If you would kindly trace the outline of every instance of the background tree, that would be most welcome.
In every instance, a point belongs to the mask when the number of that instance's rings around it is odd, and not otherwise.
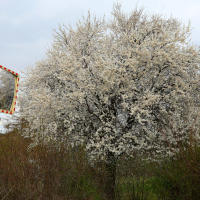
[[[194,46],[189,46],[186,41],[191,32],[190,25],[182,27],[180,22],[172,17],[167,20],[158,15],[147,16],[143,12],[144,8],[134,10],[129,17],[122,12],[120,4],[114,4],[112,15],[114,19],[106,23],[104,19],[91,21],[89,12],[87,17],[77,23],[77,30],[73,30],[71,26],[58,27],[60,32],[55,31],[54,40],[51,49],[47,50],[46,58],[36,63],[35,68],[29,69],[23,82],[20,87],[24,94],[20,96],[20,105],[23,112],[21,116],[26,116],[34,132],[35,146],[41,139],[47,141],[54,138],[57,143],[66,142],[66,146],[84,144],[91,165],[100,159],[105,161],[108,175],[107,186],[107,192],[108,198],[114,199],[114,191],[117,161],[122,155],[129,155],[136,150],[142,152],[152,152],[151,156],[156,153],[163,156],[173,156],[172,149],[177,152],[176,143],[173,137],[173,133],[169,131],[166,136],[173,148],[166,147],[166,138],[159,132],[159,128],[168,128],[170,118],[176,118],[176,123],[173,130],[178,132],[180,141],[186,140],[189,127],[186,118],[186,114],[189,118],[194,119],[196,112],[184,113],[184,109],[190,106],[193,111],[199,111],[197,106],[199,82],[199,50]],[[70,143],[65,141],[68,135]]]

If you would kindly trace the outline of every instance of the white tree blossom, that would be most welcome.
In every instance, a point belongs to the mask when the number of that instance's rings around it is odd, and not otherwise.
[[[166,139],[159,129],[163,128],[168,130],[166,136],[175,151],[176,141],[173,134],[170,130],[170,120],[174,119],[173,129],[179,136],[180,142],[186,139],[191,122],[199,111],[199,69],[200,65],[199,47],[189,45],[186,40],[191,33],[191,26],[182,26],[181,22],[174,18],[164,19],[158,15],[149,16],[143,13],[143,8],[134,10],[129,17],[122,12],[119,4],[114,5],[112,14],[114,18],[107,23],[104,18],[91,20],[89,11],[87,17],[77,23],[77,29],[73,30],[71,26],[67,27],[64,25],[59,27],[59,32],[55,31],[54,40],[51,48],[47,51],[46,56],[43,60],[36,62],[35,68],[29,69],[20,88],[24,92],[20,99],[21,113],[29,121],[34,132],[31,136],[35,136],[37,143],[43,137],[65,142],[67,137],[71,142],[66,142],[66,146],[84,144],[91,164],[99,158],[108,163],[114,163],[121,155],[128,154],[136,150],[153,152],[153,154],[160,153],[164,156],[173,156],[171,149],[166,146]],[[200,136],[197,130],[196,137]]]

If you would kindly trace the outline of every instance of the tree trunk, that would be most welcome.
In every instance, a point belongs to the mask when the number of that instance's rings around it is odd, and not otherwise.
[[[109,200],[115,200],[115,186],[116,170],[116,160],[113,160],[115,161],[108,164],[108,163],[105,164],[106,168],[106,175],[105,190],[106,198]],[[112,155],[111,156],[112,158]]]

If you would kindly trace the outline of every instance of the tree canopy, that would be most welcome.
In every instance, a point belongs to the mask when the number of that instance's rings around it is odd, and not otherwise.
[[[20,98],[21,115],[30,122],[33,132],[25,132],[24,134],[34,138],[36,145],[43,137],[47,143],[51,138],[58,142],[65,142],[68,147],[67,139],[70,140],[70,145],[77,145],[84,144],[91,163],[98,159],[102,159],[109,163],[113,163],[122,155],[138,150],[142,152],[146,150],[152,150],[163,155],[173,155],[169,147],[164,146],[166,139],[159,131],[160,127],[168,129],[166,136],[172,145],[176,144],[173,134],[169,129],[170,119],[173,118],[175,122],[173,126],[174,130],[179,132],[179,141],[187,137],[186,133],[189,127],[189,121],[194,119],[199,111],[199,70],[200,65],[199,48],[186,42],[191,33],[191,25],[185,26],[175,18],[163,19],[161,15],[149,15],[143,14],[144,8],[136,8],[129,16],[123,13],[119,4],[114,4],[112,13],[113,19],[106,23],[105,18],[91,20],[90,11],[87,17],[77,23],[77,29],[73,30],[71,26],[59,25],[59,31],[55,30],[54,39],[52,45],[48,50],[44,59],[35,63],[35,67],[29,67],[23,82],[20,86],[21,93]]]

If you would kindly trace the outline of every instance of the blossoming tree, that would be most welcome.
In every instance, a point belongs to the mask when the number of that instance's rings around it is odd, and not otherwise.
[[[129,17],[123,13],[119,4],[114,4],[112,14],[114,18],[108,22],[95,17],[93,23],[89,15],[77,24],[77,30],[73,30],[71,26],[59,27],[60,32],[55,31],[53,46],[48,50],[44,59],[36,63],[35,67],[28,70],[21,86],[23,93],[20,97],[21,115],[26,117],[35,131],[31,133],[23,133],[35,136],[35,145],[43,138],[48,142],[51,138],[58,142],[63,141],[68,137],[71,143],[66,142],[66,146],[84,144],[91,165],[100,158],[105,161],[109,175],[107,188],[112,198],[114,198],[116,163],[120,156],[127,155],[136,150],[143,152],[153,150],[165,155],[172,155],[170,149],[165,146],[165,138],[159,131],[159,127],[168,127],[170,117],[178,117],[175,128],[180,132],[180,141],[188,136],[184,134],[188,127],[186,122],[186,116],[194,119],[195,112],[188,114],[185,108],[190,107],[197,111],[198,99],[199,77],[198,71],[200,66],[199,50],[194,46],[189,46],[186,41],[191,32],[190,25],[182,27],[180,22],[172,17],[167,20],[158,15],[149,16],[143,13],[143,8],[134,10]],[[167,137],[173,145],[175,142],[170,131]]]

